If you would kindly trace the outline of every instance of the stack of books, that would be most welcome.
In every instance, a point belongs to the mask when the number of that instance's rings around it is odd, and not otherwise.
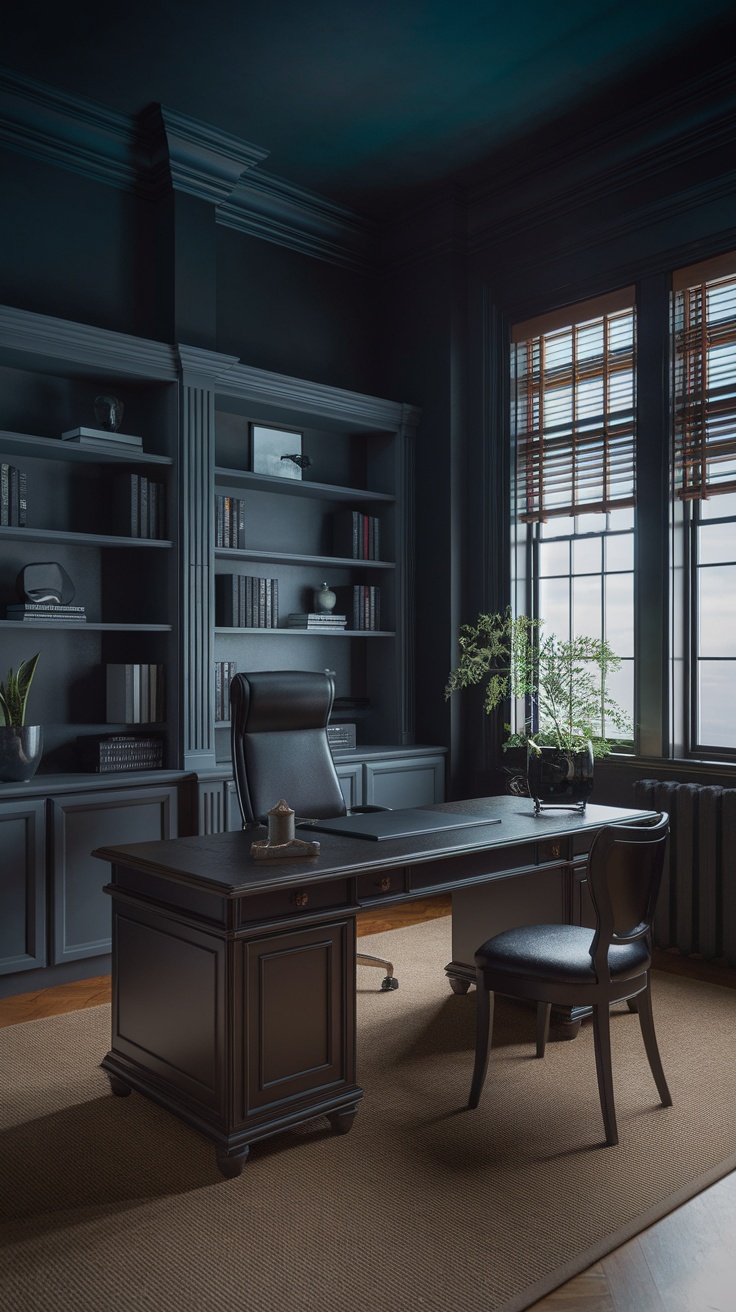
[[[123,433],[88,427],[79,427],[62,433],[62,440],[72,442],[89,449],[103,451],[109,454],[118,449],[124,449],[131,451],[142,449],[142,441],[140,437]]]
[[[132,537],[163,540],[166,536],[165,495],[165,485],[138,473],[118,473],[113,481],[113,529],[119,534]]]
[[[26,602],[11,604],[6,607],[6,619],[21,622],[45,622],[86,623],[86,615],[84,606],[65,605],[58,603],[37,603]]]
[[[230,683],[236,671],[236,663],[232,661],[216,661],[215,666],[215,723],[228,722],[230,718]]]
[[[322,612],[316,613],[289,613],[287,620],[287,628],[317,631],[333,631],[344,630],[347,626],[347,616],[343,614],[338,614]]]
[[[109,724],[161,723],[166,720],[164,666],[157,664],[107,664],[106,669],[106,719]]]
[[[240,549],[245,548],[245,503],[244,499],[223,495],[215,495],[215,548]]]
[[[216,624],[221,627],[254,628],[278,628],[278,579],[238,574],[218,574],[215,578],[215,602]]]
[[[380,629],[380,588],[374,588],[373,584],[357,584],[349,588],[345,588],[343,593],[345,609],[352,620],[352,627],[360,631]]]
[[[367,560],[380,560],[380,522],[378,517],[364,514],[356,509],[336,512],[333,518],[333,548],[335,555],[350,559]]]
[[[158,736],[143,736],[131,734],[115,734],[111,735],[89,735],[78,738],[83,769],[98,773],[129,770],[143,770],[163,768],[163,739]]]
[[[6,462],[1,462],[0,467],[0,526],[26,526],[27,498],[27,477],[25,472]]]

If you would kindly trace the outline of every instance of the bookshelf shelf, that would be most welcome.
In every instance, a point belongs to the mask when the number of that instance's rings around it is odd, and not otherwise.
[[[0,541],[7,540],[22,541],[71,546],[84,546],[95,547],[171,549],[173,545],[171,540],[147,538],[138,538],[122,535],[84,533],[68,531],[52,530],[30,527],[11,527],[1,526],[0,531]]]
[[[169,467],[173,464],[172,458],[141,451],[128,451],[121,447],[113,448],[108,452],[93,449],[62,440],[0,430],[0,449],[9,455],[20,457],[57,460],[93,464],[130,464]]]
[[[249,561],[279,565],[301,565],[331,569],[342,569],[395,570],[396,566],[394,562],[373,560],[360,560],[344,557],[336,557],[328,555],[307,555],[299,553],[287,553],[254,549],[218,548],[215,552],[216,560]]]
[[[396,632],[389,630],[360,630],[347,628],[327,631],[300,629],[282,627],[272,628],[259,627],[249,628],[242,627],[238,628],[218,626],[215,630],[216,635],[250,635],[278,637],[296,637],[320,640],[338,638],[345,639],[396,638]]]
[[[263,492],[271,492],[283,496],[298,497],[325,501],[366,503],[370,502],[391,504],[395,502],[395,495],[371,490],[310,481],[275,477],[242,470],[216,466],[214,471],[216,486],[233,486]]]
[[[0,628],[7,629],[19,632],[31,629],[43,629],[48,631],[67,630],[73,630],[77,633],[94,632],[150,633],[169,633],[173,630],[171,624],[105,623],[98,623],[88,620],[84,623],[59,621],[28,620],[18,621],[4,619],[0,621]]]

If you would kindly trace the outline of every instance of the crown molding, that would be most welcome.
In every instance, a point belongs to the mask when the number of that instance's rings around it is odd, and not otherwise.
[[[172,189],[214,203],[216,222],[249,235],[325,261],[368,273],[373,271],[376,246],[376,227],[371,221],[329,199],[271,175],[256,177],[254,172],[269,155],[269,151],[163,105],[153,106],[137,119],[109,110],[101,105],[0,67],[0,137],[5,148],[154,201]]]
[[[475,186],[470,195],[469,243],[471,255],[512,241],[520,247],[519,237],[526,236],[530,260],[535,260],[534,233],[551,225],[563,226],[567,216],[588,205],[601,213],[609,212],[617,197],[629,189],[645,186],[675,170],[697,165],[696,176],[700,176],[703,156],[720,149],[732,149],[736,141],[736,64],[654,98],[646,111],[624,109],[611,120],[558,143],[554,148],[527,154],[519,162],[495,173],[492,182]],[[671,185],[665,199],[627,208],[630,219],[619,225],[622,232],[656,220],[657,212],[672,215],[720,192],[727,195],[732,189],[732,171],[719,171],[719,181],[696,186]],[[610,227],[605,221],[594,224],[596,233]]]
[[[419,421],[419,412],[416,407],[264,370],[238,363],[220,378],[217,390],[227,396],[241,398],[275,407],[283,414],[292,411],[302,425],[309,419],[325,420],[351,426],[358,430],[397,432],[405,425],[416,427]]]
[[[0,346],[5,354],[12,352],[39,367],[46,366],[50,369],[62,361],[66,367],[70,362],[77,368],[98,370],[118,376],[129,374],[136,377],[162,381],[176,381],[179,375],[175,350],[171,345],[0,305]]]
[[[261,163],[270,154],[268,150],[244,141],[227,132],[217,129],[163,105],[155,105],[141,117],[141,125],[150,143],[151,185],[156,196],[170,186],[174,189],[217,204],[229,196],[243,173]]]
[[[365,273],[371,272],[374,266],[377,243],[377,224],[324,197],[271,175],[249,173],[241,177],[235,190],[217,209],[217,224]]]
[[[84,98],[66,93],[51,86],[0,67],[0,133],[3,145],[25,155],[124,190],[137,191],[145,187],[145,178],[149,168],[148,152],[132,119]]]
[[[179,343],[177,350],[182,382],[188,386],[212,389],[222,382],[233,367],[239,364],[239,358]]]

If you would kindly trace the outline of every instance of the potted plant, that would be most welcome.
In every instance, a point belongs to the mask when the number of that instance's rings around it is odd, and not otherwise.
[[[630,732],[630,722],[624,710],[607,694],[607,675],[620,666],[620,659],[605,640],[583,636],[565,640],[543,633],[543,622],[523,615],[514,617],[509,607],[504,613],[481,614],[475,624],[460,626],[460,660],[447,681],[445,697],[458,690],[485,683],[484,708],[488,714],[506,702],[516,703],[524,725],[512,733],[510,724],[503,748],[526,746],[528,785],[537,811],[544,805],[573,806],[582,810],[592,789],[594,759],[606,755],[612,748],[606,729],[622,736]]]
[[[10,669],[4,681],[0,681],[0,782],[27,782],[36,771],[42,752],[42,727],[38,725],[27,726],[25,722],[28,695],[39,657],[38,652],[32,659],[20,663],[17,673]]]

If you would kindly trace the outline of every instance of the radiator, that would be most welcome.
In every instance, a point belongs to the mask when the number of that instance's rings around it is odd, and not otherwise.
[[[654,945],[666,949],[676,949],[685,954],[697,953],[706,959],[725,957],[729,964],[736,965],[736,789],[669,781],[641,780],[634,783],[634,795],[638,804],[652,810],[669,812],[670,835],[661,890],[653,929]]]

